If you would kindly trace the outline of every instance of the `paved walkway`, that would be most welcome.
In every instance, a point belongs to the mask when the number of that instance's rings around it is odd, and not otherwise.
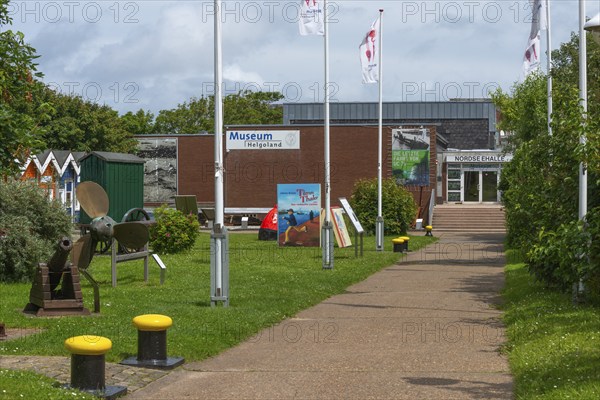
[[[504,340],[504,331],[499,319],[501,313],[493,307],[500,301],[498,294],[504,283],[502,243],[503,234],[477,235],[441,233],[439,242],[421,251],[413,252],[398,263],[351,287],[347,291],[257,334],[254,338],[209,360],[187,364],[173,371],[148,370],[107,363],[106,384],[127,386],[130,392],[129,398],[158,399],[434,399],[511,399],[512,381],[506,359],[497,351]],[[0,368],[28,369],[50,376],[66,384],[69,380],[69,357],[1,356]]]
[[[500,301],[498,293],[504,284],[502,243],[503,234],[475,235],[445,233],[437,244],[403,258],[399,264],[390,267],[351,287],[347,291],[259,333],[256,337],[209,360],[187,364],[131,394],[129,398],[158,399],[370,399],[510,399],[512,395],[512,381],[506,359],[498,351],[504,340],[504,331],[494,304]]]

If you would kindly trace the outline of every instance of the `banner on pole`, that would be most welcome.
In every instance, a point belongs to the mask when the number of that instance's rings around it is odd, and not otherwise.
[[[325,28],[324,19],[323,0],[301,0],[299,20],[299,28],[300,34],[304,36],[309,35],[324,35]]]
[[[545,4],[545,0],[533,0],[531,5],[532,7],[532,23],[527,45],[523,59],[523,74],[526,76],[532,72],[539,69],[541,61],[541,49],[540,30],[547,30],[547,25]]]
[[[363,83],[377,83],[379,80],[379,52],[381,51],[380,40],[381,36],[380,23],[380,16],[373,23],[369,31],[367,32],[359,46],[359,55],[362,71]]]
[[[397,184],[408,185],[429,186],[430,182],[430,134],[428,129],[394,129],[392,132],[392,172]]]

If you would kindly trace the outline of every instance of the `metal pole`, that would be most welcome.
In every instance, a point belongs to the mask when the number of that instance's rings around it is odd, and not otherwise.
[[[215,218],[211,235],[211,306],[215,306],[218,301],[223,301],[226,307],[228,303],[228,282],[223,282],[223,278],[228,276],[227,272],[228,267],[226,251],[227,247],[227,232],[224,226],[224,194],[223,181],[224,175],[222,158],[223,150],[223,144],[222,140],[223,132],[222,74],[221,11],[221,0],[214,0],[215,11],[214,16],[214,79],[215,93],[214,97],[215,107],[214,128],[215,132],[214,141],[215,183]]]
[[[323,262],[322,269],[333,269],[334,265],[333,242],[333,232],[330,215],[331,204],[330,197],[331,188],[330,175],[330,129],[329,98],[330,94],[329,89],[329,43],[327,13],[327,1],[324,0],[323,4],[324,32],[324,69],[325,73],[324,80],[324,145],[325,191],[325,211],[324,224],[322,232],[323,237],[322,242]]]
[[[584,29],[585,21],[585,4],[584,0],[579,0],[579,79],[579,94],[583,115],[583,125],[587,116],[587,52],[586,33]],[[580,162],[579,171],[579,220],[585,222],[585,218],[587,213],[587,166],[582,162]],[[580,279],[578,287],[576,288],[575,295],[583,292],[584,288],[583,281]],[[580,144],[585,147],[586,141],[586,137],[584,132],[580,137]],[[581,257],[588,257],[584,253]]]
[[[383,9],[380,9],[379,38],[379,45],[378,52],[379,56],[378,61],[379,110],[378,121],[378,212],[376,222],[376,251],[384,251],[384,220],[382,214],[382,139],[383,135],[382,131],[383,109],[383,100],[382,83],[383,79],[382,72],[382,54],[383,42],[382,38],[383,26]]]
[[[551,21],[550,4],[550,0],[546,0],[546,27],[547,49],[547,106],[548,110],[547,113],[547,118],[548,130],[550,137],[552,134],[551,119],[551,115],[553,110],[552,87],[552,79],[551,75],[552,59],[551,50],[552,52],[551,39]]]

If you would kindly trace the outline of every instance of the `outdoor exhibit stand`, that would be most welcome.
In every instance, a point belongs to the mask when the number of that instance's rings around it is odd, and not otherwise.
[[[346,198],[342,197],[339,200],[344,210],[349,217],[354,227],[355,233],[355,257],[358,257],[359,248],[358,250],[359,242],[358,238],[360,235],[360,256],[363,257],[363,242],[364,230],[361,224],[349,203]]]

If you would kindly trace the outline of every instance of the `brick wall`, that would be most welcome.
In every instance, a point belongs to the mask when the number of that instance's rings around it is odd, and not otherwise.
[[[283,130],[296,129],[300,130],[300,150],[234,150],[225,153],[224,159],[225,169],[225,207],[270,207],[277,203],[276,187],[278,183],[321,183],[324,190],[324,126],[270,126],[260,128],[266,130]],[[330,126],[331,193],[332,205],[338,205],[338,197],[351,197],[354,184],[360,178],[375,178],[377,174],[377,144],[378,126]],[[178,195],[196,195],[199,203],[214,203],[214,139],[212,135],[192,136],[178,135]],[[430,187],[408,187],[417,202],[421,199],[421,207],[426,211],[431,191],[431,187],[435,187],[436,137],[436,126],[428,126],[431,140],[430,167]],[[399,125],[383,127],[383,177],[392,177],[392,129]],[[236,130],[255,130],[256,127],[236,127]]]

